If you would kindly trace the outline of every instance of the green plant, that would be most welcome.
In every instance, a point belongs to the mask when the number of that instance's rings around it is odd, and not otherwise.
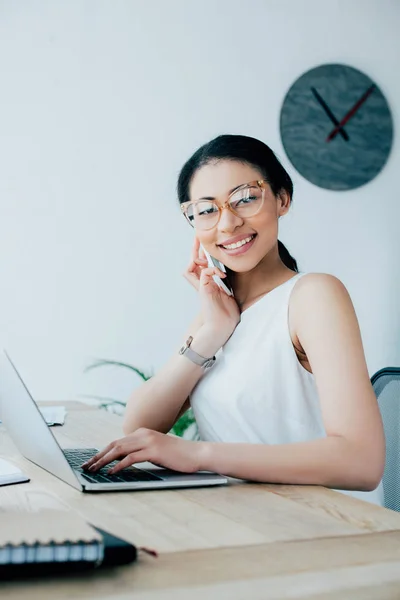
[[[118,361],[103,359],[98,359],[84,369],[84,373],[106,366],[113,366],[127,369],[139,376],[144,382],[151,378],[152,374],[149,374],[130,364]],[[183,437],[189,430],[193,426],[194,431],[196,429],[194,416],[191,408],[176,421],[176,422],[170,431],[178,436]],[[112,398],[100,396],[84,395],[84,397],[89,397],[100,401],[99,408],[106,409],[114,406],[125,407],[126,403],[120,400]],[[195,432],[192,437],[196,437]]]

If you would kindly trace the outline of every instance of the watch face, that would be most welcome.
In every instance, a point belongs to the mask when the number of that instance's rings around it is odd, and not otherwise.
[[[393,135],[393,126],[391,114],[388,104],[379,87],[365,74],[349,66],[338,64],[326,64],[313,69],[302,75],[290,88],[283,102],[280,119],[280,129],[283,144],[288,157],[300,174],[319,187],[334,190],[347,190],[359,187],[370,181],[380,172],[387,160],[391,150]]]

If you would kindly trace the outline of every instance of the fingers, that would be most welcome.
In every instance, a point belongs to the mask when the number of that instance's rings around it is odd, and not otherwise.
[[[215,274],[221,278],[226,278],[226,273],[225,273],[216,267],[210,267],[207,260],[203,249],[197,237],[195,237],[192,250],[191,262],[183,275],[188,282],[198,291],[200,288],[200,282],[205,286],[216,283],[212,279]]]
[[[155,458],[157,459],[157,444],[160,437],[163,438],[163,434],[144,428],[139,428],[133,433],[119,440],[114,441],[84,464],[81,467],[94,473],[106,465],[112,462],[120,459],[120,462],[109,470],[110,473],[115,473],[131,465],[136,462],[141,462]]]
[[[90,465],[91,466],[101,458],[107,453],[114,447],[115,442],[112,442],[102,450],[95,455],[90,459],[81,465],[81,468],[85,469],[89,469]]]
[[[89,467],[86,469],[90,472],[94,472],[97,471],[106,465],[126,454],[115,448],[106,454],[101,458],[95,462]]]
[[[183,274],[184,278],[197,290],[199,289],[199,276],[192,270],[190,270],[190,265],[189,267]]]
[[[124,458],[116,465],[110,469],[109,468],[108,474],[113,474],[117,473],[125,468],[129,467],[138,462],[144,462],[148,458],[146,453],[142,451],[138,451],[136,452],[132,452]]]
[[[199,258],[194,261],[195,264],[203,267],[207,267],[208,266],[208,262],[207,259]]]
[[[199,275],[194,267],[189,267],[185,273],[184,272],[184,276],[191,284],[196,290],[200,290],[200,285],[207,286],[211,284],[216,285],[213,279],[213,276],[216,275],[222,278],[226,278],[226,273],[225,273],[216,267],[210,267],[202,266]]]
[[[192,254],[192,258],[195,263],[197,260],[204,261],[208,266],[208,261],[205,254],[203,247],[197,237],[195,237],[195,241],[193,247]]]
[[[194,241],[192,248],[192,260],[194,261],[199,258],[199,255],[200,243],[199,239],[195,236]]]
[[[184,276],[195,289],[199,290],[199,283],[201,271],[202,269],[207,267],[207,261],[203,259],[195,258],[197,259],[192,260],[185,272],[183,274]]]
[[[213,276],[217,275],[218,277],[223,278],[222,279],[226,277],[226,273],[223,272],[223,271],[216,267],[207,267],[209,268],[204,268],[201,273],[200,279],[201,285],[207,286],[211,283],[215,283],[213,279]]]
[[[138,439],[129,439],[129,443],[126,439],[123,439],[112,442],[102,451],[97,454],[91,459],[82,465],[82,468],[91,472],[95,472],[113,461],[125,456],[129,453],[140,449],[140,443]]]

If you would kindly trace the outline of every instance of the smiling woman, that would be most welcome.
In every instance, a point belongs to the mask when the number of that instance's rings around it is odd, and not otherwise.
[[[360,494],[366,499],[382,504],[381,479],[384,465],[385,447],[382,424],[375,396],[369,380],[357,319],[347,290],[339,280],[328,274],[299,272],[296,262],[278,240],[278,221],[290,208],[293,192],[291,179],[270,148],[260,141],[250,137],[226,135],[219,137],[200,148],[184,165],[178,181],[178,194],[183,213],[195,232],[191,259],[184,276],[198,290],[201,311],[189,327],[184,345],[157,374],[134,393],[128,404],[124,424],[125,438],[113,442],[85,466],[94,470],[116,459],[122,459],[113,472],[137,462],[146,460],[185,472],[208,470],[247,480],[291,484],[323,485]],[[165,434],[190,405],[194,410],[201,441],[186,441]],[[228,273],[234,295],[228,295],[215,281],[215,277],[225,278]],[[218,262],[209,266],[201,247]]]
[[[242,219],[253,218],[260,213],[265,215],[264,204],[271,208],[271,197],[279,196],[283,204],[280,216],[286,213],[292,200],[293,190],[292,181],[269,147],[257,140],[243,136],[221,136],[197,151],[182,168],[178,183],[178,194],[182,211],[188,221],[201,234],[208,231],[212,237],[226,207],[233,216]],[[196,195],[197,189],[201,190],[202,182],[212,176],[217,184],[215,176],[218,172],[221,183],[230,179],[229,175],[225,175],[224,171],[236,171],[236,180],[241,182],[228,191],[222,189],[219,201],[216,197]],[[244,254],[254,243],[258,232],[242,233],[225,239],[223,243],[215,244],[224,251],[224,255]],[[279,241],[278,250],[282,261],[289,269],[297,271],[297,264],[283,244]],[[242,184],[247,173],[258,177],[253,181]],[[241,173],[232,167],[232,162],[242,164]],[[268,166],[268,179],[260,178],[267,164]],[[230,268],[229,264],[215,253],[210,252]],[[206,241],[210,236],[204,235]],[[209,151],[213,156],[209,157]],[[214,169],[218,165],[218,170]]]

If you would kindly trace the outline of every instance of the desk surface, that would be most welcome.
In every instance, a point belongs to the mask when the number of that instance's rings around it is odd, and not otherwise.
[[[159,558],[141,555],[137,564],[108,571],[99,571],[77,577],[33,582],[2,584],[3,592],[7,591],[7,599],[86,598],[123,600],[135,593],[135,599],[182,598],[201,599],[226,598],[230,600],[268,598],[359,599],[397,599],[400,595],[400,514],[376,506],[324,488],[308,486],[285,486],[243,483],[234,480],[227,487],[87,494],[79,492],[21,457],[16,450],[4,429],[0,427],[0,455],[12,460],[32,478],[30,483],[0,488],[0,510],[36,511],[43,508],[61,511],[74,510],[91,522],[140,546],[158,550]],[[121,418],[107,412],[70,404],[64,427],[51,428],[63,447],[100,447],[121,436]]]

